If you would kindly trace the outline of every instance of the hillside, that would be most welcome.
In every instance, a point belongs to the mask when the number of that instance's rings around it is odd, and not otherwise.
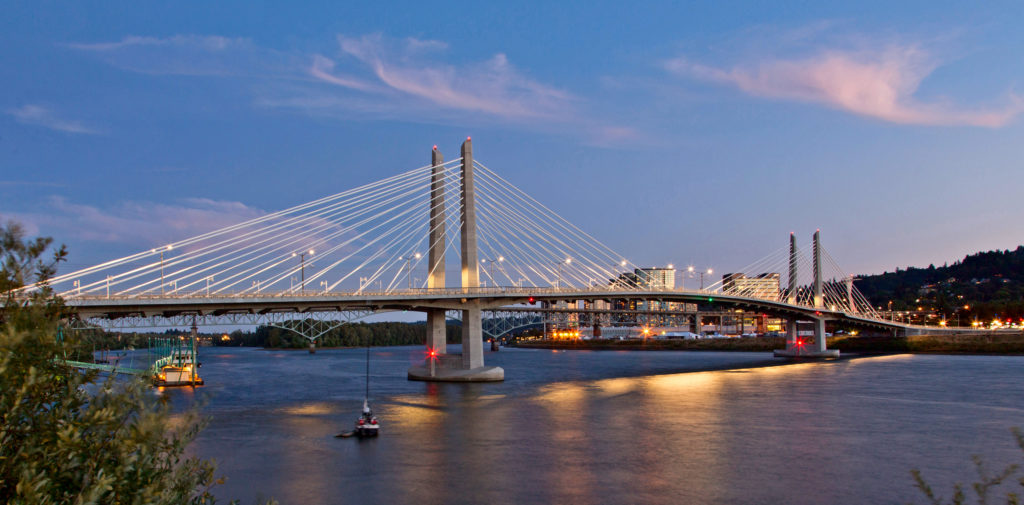
[[[1015,250],[981,252],[967,256],[955,263],[938,267],[930,265],[926,268],[911,267],[881,274],[861,276],[856,285],[874,305],[885,310],[908,311],[932,311],[952,321],[958,318],[965,322],[970,320],[989,321],[995,317],[1018,320],[1024,316],[1024,246],[1020,246]]]

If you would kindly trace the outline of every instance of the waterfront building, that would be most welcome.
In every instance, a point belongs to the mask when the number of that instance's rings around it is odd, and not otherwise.
[[[654,267],[650,268],[641,268],[635,269],[635,277],[638,284],[641,288],[660,289],[675,289],[675,276],[676,272],[675,268],[665,268]]]
[[[766,299],[777,299],[780,293],[780,273],[763,273],[753,277],[748,277],[742,273],[730,273],[723,275],[723,292],[727,294]]]

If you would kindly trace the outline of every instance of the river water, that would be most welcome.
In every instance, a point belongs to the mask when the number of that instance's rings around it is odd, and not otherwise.
[[[498,504],[553,503],[872,504],[921,502],[908,471],[918,467],[946,497],[954,481],[972,482],[971,454],[980,453],[993,465],[1024,460],[1008,429],[1024,424],[1024,357],[903,355],[772,366],[772,357],[759,353],[503,350],[485,355],[486,363],[505,367],[507,381],[489,384],[438,384],[406,381],[406,368],[423,357],[422,347],[375,348],[370,354],[370,400],[382,424],[382,436],[372,440],[338,439],[333,435],[351,429],[363,400],[365,350],[321,350],[315,353],[234,348],[202,348],[200,354],[205,387],[164,390],[179,407],[202,399],[211,422],[191,448],[202,457],[215,458],[226,483],[214,489],[217,497],[250,503],[260,497],[276,497],[281,503]]]

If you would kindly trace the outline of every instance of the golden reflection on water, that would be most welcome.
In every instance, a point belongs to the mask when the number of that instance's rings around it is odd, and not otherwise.
[[[319,463],[331,459],[332,446],[324,444],[338,431],[350,428],[337,426],[338,410],[336,405],[326,402],[309,402],[273,410],[277,423],[284,425],[284,431],[295,435],[281,439],[272,446],[273,452],[266,455],[265,465],[281,468],[281,473],[289,477],[281,482],[288,496],[301,497],[308,503],[322,502],[329,496],[333,478],[331,466]]]
[[[335,405],[325,402],[316,402],[314,403],[308,403],[276,409],[274,412],[278,414],[297,416],[320,416],[335,413],[337,410]]]

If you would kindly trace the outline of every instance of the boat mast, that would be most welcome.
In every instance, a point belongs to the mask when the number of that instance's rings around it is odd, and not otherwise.
[[[369,367],[370,349],[370,345],[369,336],[367,336],[366,349],[366,365],[365,388],[365,395],[364,400],[368,403],[369,387]]]

